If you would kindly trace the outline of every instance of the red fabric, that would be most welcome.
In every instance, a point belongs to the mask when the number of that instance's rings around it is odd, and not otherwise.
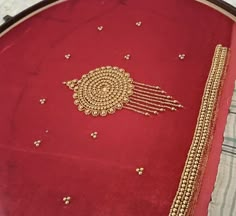
[[[232,26],[232,22],[220,14],[205,6],[193,1],[181,0],[162,1],[112,0],[108,1],[88,0],[72,0],[51,8],[37,15],[18,26],[1,38],[0,45],[0,54],[1,76],[0,83],[1,93],[0,138],[1,142],[0,199],[0,214],[5,216],[50,216],[54,215],[107,216],[142,216],[167,215],[176,192],[194,131],[205,83],[208,75],[215,46],[219,43],[229,47]],[[126,69],[136,81],[160,86],[183,104],[185,108],[176,112],[170,112],[148,118],[125,109],[105,118],[93,118],[77,111],[73,103],[72,94],[61,82],[79,77],[90,70],[104,65],[115,65]],[[69,206],[63,206],[62,198],[69,194],[73,199]],[[134,170],[138,167],[145,167],[144,175],[139,177]],[[35,148],[33,141],[43,139],[40,148]],[[98,131],[98,138],[95,140],[90,137],[90,132]],[[183,62],[177,58],[180,53],[186,53],[186,58]],[[46,104],[39,105],[39,98],[47,98]],[[132,58],[128,61],[123,58],[125,54],[130,54]],[[96,31],[99,25],[105,26],[102,32]],[[68,61],[64,57],[68,52],[72,55]],[[134,25],[138,21],[142,21],[141,28]]]
[[[214,138],[212,142],[212,147],[209,156],[208,164],[207,164],[202,186],[198,201],[196,206],[194,215],[198,216],[207,215],[208,203],[210,202],[210,198],[216,178],[218,165],[219,163],[223,140],[223,135],[228,113],[228,109],[230,105],[234,87],[235,87],[236,73],[235,74],[236,62],[236,24],[234,24],[230,49],[231,50],[230,57],[227,74],[226,74],[224,87],[222,90],[222,94],[220,100],[220,108],[217,112],[217,116],[216,129],[214,134]]]

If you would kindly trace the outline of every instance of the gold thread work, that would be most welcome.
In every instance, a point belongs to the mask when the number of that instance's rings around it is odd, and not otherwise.
[[[214,119],[214,115],[215,111],[220,87],[223,74],[226,69],[228,53],[228,49],[226,47],[222,47],[222,45],[217,45],[215,51],[210,72],[206,85],[204,92],[200,109],[197,123],[194,135],[192,142],[184,168],[176,195],[173,201],[169,216],[184,216],[188,215],[188,211],[191,203],[197,190],[196,185],[198,180],[197,180],[200,175],[200,170],[202,163],[204,159],[203,156],[204,152],[207,148],[210,141],[210,138],[213,132],[212,122]]]
[[[75,99],[73,103],[77,106],[78,110],[83,112],[87,115],[100,116],[105,116],[108,114],[112,114],[123,108],[148,116],[152,114],[157,114],[168,110],[175,111],[179,108],[184,107],[176,100],[175,100],[159,87],[141,83],[134,81],[126,71],[117,67],[107,66],[105,67],[97,68],[82,76],[80,80],[76,79],[65,82],[63,84],[67,85],[70,89],[74,91],[73,98]]]

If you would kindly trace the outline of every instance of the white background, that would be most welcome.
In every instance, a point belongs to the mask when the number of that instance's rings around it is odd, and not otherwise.
[[[236,7],[236,0],[223,0],[226,2]]]

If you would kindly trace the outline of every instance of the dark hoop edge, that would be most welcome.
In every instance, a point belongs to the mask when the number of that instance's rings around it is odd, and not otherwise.
[[[234,16],[236,16],[236,7],[232,6],[232,5],[224,1],[220,0],[206,0],[209,2],[214,4],[219,7],[228,12]]]
[[[34,12],[42,8],[51,4],[60,1],[58,0],[43,0],[31,6],[19,13],[3,23],[0,27],[0,34],[2,33],[9,28],[22,19]]]

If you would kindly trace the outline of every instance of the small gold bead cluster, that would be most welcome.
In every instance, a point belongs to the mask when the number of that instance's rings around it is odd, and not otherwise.
[[[132,55],[128,54],[124,56],[124,59],[129,60],[130,60],[131,56]]]
[[[66,54],[65,57],[67,60],[70,59],[71,55],[70,54]]]
[[[194,136],[188,155],[185,166],[179,186],[178,190],[170,211],[170,216],[182,216],[186,215],[195,187],[197,179],[198,173],[201,163],[204,151],[208,143],[213,130],[212,121],[211,121],[214,117],[219,89],[221,84],[222,77],[226,66],[228,49],[219,45],[216,48],[211,69],[206,85],[199,114]]]
[[[35,142],[34,140],[34,145],[37,147],[39,147],[42,142],[41,140],[36,140]]]
[[[63,199],[64,204],[66,205],[70,204],[71,200],[71,197],[69,196],[65,197]]]
[[[141,20],[140,22],[139,20],[137,23],[136,21],[136,26],[140,27],[142,24]]]
[[[144,168],[142,167],[140,168],[136,168],[136,173],[137,171],[138,175],[142,175],[144,171]]]
[[[101,31],[105,28],[102,26],[98,26],[97,29],[99,31]]]
[[[98,132],[93,132],[92,134],[91,132],[91,137],[94,139],[96,139],[98,134]]]
[[[42,104],[42,105],[46,103],[46,100],[47,99],[43,98],[39,100],[40,104]]]
[[[178,56],[180,60],[184,60],[186,55],[184,54],[179,54],[179,56]]]

